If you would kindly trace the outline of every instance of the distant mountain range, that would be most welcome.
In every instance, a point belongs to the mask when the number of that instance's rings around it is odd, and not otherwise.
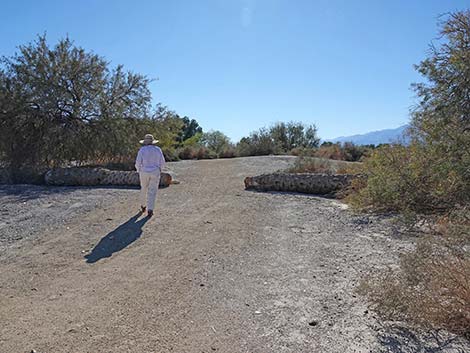
[[[404,125],[394,129],[387,129],[361,134],[349,136],[343,136],[328,140],[326,140],[327,142],[342,143],[347,142],[351,142],[357,145],[366,145],[371,144],[378,145],[384,143],[399,142],[403,142],[407,143],[408,139],[404,135],[405,130],[410,126]]]

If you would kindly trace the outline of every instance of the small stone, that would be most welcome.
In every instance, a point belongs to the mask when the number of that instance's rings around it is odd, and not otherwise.
[[[257,315],[262,314],[260,313],[262,312],[258,311],[253,312]]]
[[[318,325],[318,321],[314,320],[308,323],[308,325],[314,327],[312,326],[317,326]]]

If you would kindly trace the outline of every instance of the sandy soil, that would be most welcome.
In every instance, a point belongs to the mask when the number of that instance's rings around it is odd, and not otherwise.
[[[253,353],[288,352],[467,352],[470,346],[452,336],[433,333],[419,335],[403,326],[381,324],[354,290],[361,278],[372,269],[396,263],[398,254],[410,245],[410,240],[399,235],[390,219],[354,215],[338,201],[306,195],[250,192],[243,189],[243,177],[285,168],[293,160],[288,157],[254,157],[226,160],[171,162],[170,167],[181,183],[160,191],[155,217],[149,220],[137,213],[138,190],[103,188],[51,188],[27,186],[0,186],[0,352],[74,352],[248,352]]]

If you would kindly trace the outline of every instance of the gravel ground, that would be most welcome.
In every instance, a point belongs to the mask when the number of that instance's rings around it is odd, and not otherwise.
[[[97,208],[106,209],[109,203],[119,203],[121,198],[129,194],[135,193],[136,189],[96,188],[86,187],[56,187],[29,185],[0,185],[0,253],[14,245],[21,240],[32,240],[46,231],[49,232],[66,227],[67,223],[78,219],[89,212]]]
[[[403,326],[380,323],[354,290],[362,277],[372,269],[396,264],[398,254],[413,244],[395,229],[392,219],[354,215],[339,201],[309,195],[249,192],[243,189],[243,177],[283,169],[293,162],[291,157],[252,157],[223,160],[178,162],[168,165],[182,183],[160,191],[155,217],[150,220],[136,213],[138,196],[137,189],[85,188],[57,188],[25,186],[0,186],[0,352],[98,352],[260,352],[470,352],[468,343],[443,333],[418,333]]]

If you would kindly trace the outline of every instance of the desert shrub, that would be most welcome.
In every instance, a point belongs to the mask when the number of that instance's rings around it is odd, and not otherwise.
[[[179,159],[186,160],[190,159],[194,159],[197,157],[197,153],[199,148],[191,147],[193,146],[189,146],[178,150],[178,155]]]
[[[276,150],[276,146],[269,133],[267,129],[263,128],[258,131],[251,133],[249,137],[243,137],[237,145],[238,154],[241,156],[253,156],[268,155],[275,154]]]
[[[124,71],[122,67],[110,68],[106,60],[93,53],[89,53],[73,44],[67,37],[52,48],[48,46],[45,37],[39,37],[37,41],[19,48],[19,53],[12,57],[3,57],[1,62],[0,87],[0,149],[6,163],[14,170],[19,170],[24,166],[40,168],[51,165],[58,165],[72,161],[86,161],[94,159],[102,159],[107,155],[122,154],[128,148],[135,148],[137,139],[130,143],[121,144],[135,135],[136,120],[147,118],[150,101],[149,80],[144,76]]]
[[[364,157],[368,156],[375,147],[370,145],[362,146],[356,145],[350,142],[347,142],[343,144],[338,143],[324,142],[316,152],[315,155],[321,158],[326,158],[336,160],[340,160],[353,162],[362,161]]]
[[[292,149],[291,149],[289,154],[295,156],[307,156],[312,157],[316,155],[317,150],[314,148],[297,147]]]
[[[437,231],[419,239],[415,249],[403,255],[398,269],[389,269],[373,275],[360,286],[359,291],[367,296],[370,300],[374,309],[386,319],[391,320],[405,320],[419,325],[424,328],[444,328],[452,332],[463,335],[470,339],[470,254],[468,250],[470,246],[470,220],[468,216],[470,210],[464,208],[456,219],[455,215],[441,219],[438,225]]]
[[[363,283],[361,291],[368,296],[376,311],[386,318],[413,322],[427,328],[443,328],[470,338],[470,142],[470,82],[470,11],[451,14],[441,25],[442,40],[440,46],[431,48],[431,55],[416,67],[426,78],[426,82],[414,86],[420,101],[412,116],[410,146],[381,146],[363,164],[367,182],[362,181],[357,185],[359,190],[350,199],[358,205],[376,210],[393,210],[408,216],[410,221],[425,217],[428,230],[420,236],[414,249],[403,255],[398,267],[379,272]]]
[[[368,181],[364,188],[350,198],[355,205],[382,211],[390,211],[428,213],[453,209],[455,205],[468,202],[470,188],[456,172],[454,164],[450,162],[447,156],[441,156],[429,153],[428,148],[421,144],[413,144],[409,147],[398,145],[385,146],[374,151],[370,157],[363,162],[363,173],[367,175]]]
[[[294,149],[313,149],[317,147],[319,143],[319,139],[317,133],[317,129],[315,125],[308,125],[298,122],[293,122],[285,123],[281,122],[275,124],[269,128],[262,128],[257,131],[253,132],[247,137],[243,137],[236,146],[238,155],[243,156],[253,156],[277,154],[284,154],[288,153]]]
[[[164,157],[167,162],[178,161],[180,160],[180,158],[177,150],[173,148],[162,148],[162,151],[164,155]]]
[[[207,150],[211,151],[211,154],[218,156],[226,149],[230,146],[230,139],[226,135],[219,131],[210,131],[203,134],[201,138],[201,145],[207,148]]]
[[[344,153],[342,149],[340,144],[330,144],[328,145],[323,145],[317,150],[315,155],[320,158],[330,159],[337,160],[345,160]]]
[[[364,157],[367,157],[370,153],[374,146],[368,145],[369,146],[358,145],[354,145],[356,144],[349,142],[347,142],[342,145],[342,147],[344,151],[344,160],[354,162],[358,161],[362,161]]]
[[[294,148],[308,148],[312,149],[317,147],[319,143],[319,139],[317,135],[317,129],[315,125],[309,125],[299,122],[292,121],[287,123],[281,122],[276,123],[269,128],[268,133],[272,140],[275,147],[275,151],[278,153],[286,153]]]
[[[217,158],[217,154],[213,151],[203,146],[202,146],[197,150],[196,157],[198,159],[215,159]]]
[[[160,140],[159,144],[168,160],[178,159],[175,149],[189,140],[191,144],[201,135],[202,130],[194,119],[180,118],[176,113],[161,105],[150,107],[151,97],[148,87],[149,79],[143,75],[127,72],[120,65],[114,68],[102,57],[77,46],[68,38],[61,40],[54,46],[50,46],[43,35],[34,42],[20,47],[18,53],[11,57],[3,57],[0,61],[0,164],[9,171],[12,181],[37,180],[45,169],[56,166],[120,164],[134,158],[139,146],[138,142],[147,133],[151,133]]]
[[[237,152],[236,148],[232,145],[229,145],[220,153],[219,158],[233,158],[237,157]]]
[[[470,11],[453,13],[441,25],[441,33],[443,40],[440,46],[431,48],[431,54],[417,66],[418,71],[425,76],[426,82],[413,85],[420,101],[413,112],[410,131],[411,141],[409,147],[387,146],[378,149],[364,164],[365,172],[369,177],[369,181],[358,199],[359,204],[399,211],[425,212],[446,211],[470,203],[470,83],[466,78],[470,76]]]
[[[327,174],[333,173],[331,163],[326,159],[314,158],[306,157],[298,157],[295,161],[293,166],[287,169],[287,172],[292,173],[329,173]]]
[[[338,174],[356,174],[360,169],[360,167],[354,163],[352,163],[341,161],[336,161],[314,157],[306,156],[301,156],[296,159],[293,166],[285,170],[290,173],[315,173]]]

